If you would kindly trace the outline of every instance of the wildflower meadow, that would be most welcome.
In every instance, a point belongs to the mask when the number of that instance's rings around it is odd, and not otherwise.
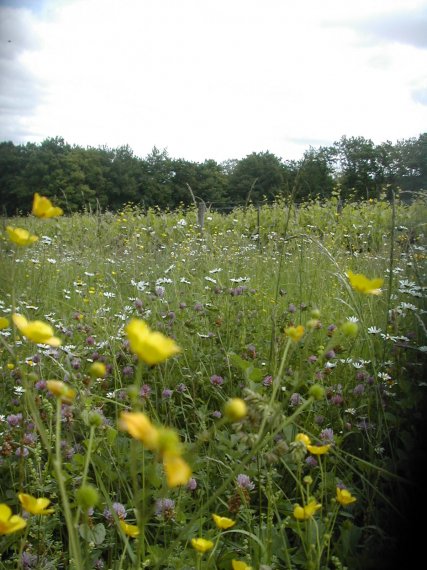
[[[47,198],[35,193],[30,216],[2,219],[0,250],[0,569],[74,569],[363,570],[412,566],[409,562],[421,534],[424,494],[419,482],[424,446],[426,330],[426,197],[421,193],[409,204],[396,197],[338,205],[338,197],[296,205],[283,200],[257,207],[249,205],[226,213],[207,210],[202,226],[195,208],[164,211],[127,206],[118,212],[91,212],[67,215]]]

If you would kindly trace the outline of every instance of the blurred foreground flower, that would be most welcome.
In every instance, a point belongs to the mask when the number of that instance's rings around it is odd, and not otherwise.
[[[25,528],[26,524],[26,520],[17,515],[12,515],[12,512],[10,508],[7,504],[0,504],[0,535],[5,535],[13,533]]]
[[[120,428],[128,433],[137,440],[141,441],[146,448],[159,454],[162,458],[168,485],[170,487],[187,484],[191,478],[192,472],[190,467],[181,456],[182,450],[182,445],[175,430],[168,428],[154,426],[151,422],[147,415],[141,412],[122,412],[120,418]]]
[[[1,330],[8,327],[10,323],[9,324],[9,320],[5,317],[0,317],[0,330]]]
[[[48,198],[41,196],[35,192],[33,200],[32,214],[40,218],[50,218],[57,217],[63,215],[63,210],[58,207],[54,207],[52,203]]]
[[[37,343],[47,344],[54,347],[57,347],[61,345],[61,340],[57,337],[54,336],[54,332],[51,326],[39,320],[33,321],[28,321],[24,316],[14,313],[12,317],[13,322],[24,337],[31,341]]]
[[[165,454],[163,461],[163,465],[165,470],[167,482],[168,487],[172,488],[181,485],[186,485],[191,478],[192,472],[190,467],[183,458],[177,455],[169,454]]]
[[[356,291],[364,294],[371,295],[377,295],[381,294],[381,289],[380,289],[384,282],[384,279],[380,278],[368,279],[365,275],[361,274],[355,274],[351,271],[348,271],[346,274],[350,282],[351,287]]]
[[[159,433],[156,427],[151,422],[147,415],[141,412],[122,412],[120,419],[120,426],[122,430],[126,431],[134,438],[142,442],[147,449],[154,451],[158,449],[159,441]]]
[[[54,508],[47,508],[51,501],[46,498],[36,498],[28,494],[23,493],[19,493],[18,496],[20,502],[25,511],[31,514],[36,515],[48,515],[54,512]]]
[[[63,382],[58,380],[48,380],[46,383],[46,387],[48,391],[58,398],[63,402],[67,404],[71,404],[75,398],[76,394],[76,391]]]
[[[353,503],[357,500],[347,489],[343,489],[337,486],[336,491],[336,499],[342,506],[346,506]]]
[[[247,407],[245,402],[240,398],[232,398],[225,403],[224,408],[224,417],[228,419],[228,420],[232,422],[236,422],[244,418],[247,414]]]
[[[211,541],[203,538],[191,538],[191,543],[193,547],[197,552],[204,553],[212,549],[214,545],[215,544]]]
[[[302,507],[297,503],[294,508],[293,514],[296,519],[301,521],[310,519],[321,507],[321,504],[314,499],[312,499],[308,504]]]
[[[182,351],[175,342],[175,341],[159,332],[152,331],[145,321],[137,319],[131,319],[125,329],[128,338],[131,351],[147,364],[152,365],[159,363]]]
[[[32,234],[27,230],[20,228],[15,228],[11,226],[7,226],[6,229],[10,240],[14,243],[19,246],[28,246],[36,242],[39,238],[35,235]]]

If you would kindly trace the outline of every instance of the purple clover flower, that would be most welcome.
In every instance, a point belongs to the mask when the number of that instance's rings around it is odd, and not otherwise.
[[[190,478],[190,479],[187,484],[187,490],[191,491],[195,491],[197,487],[197,482],[195,478]]]
[[[114,524],[114,519],[113,510],[117,516],[120,520],[124,520],[126,518],[127,514],[126,510],[123,504],[122,504],[118,502],[114,502],[112,505],[112,510],[108,507],[104,509],[103,514],[104,518],[106,519],[109,524]]]
[[[140,397],[144,398],[145,399],[149,399],[149,398],[151,394],[151,387],[147,384],[143,384],[141,388],[139,393]]]
[[[212,385],[217,386],[222,386],[223,382],[224,384],[224,380],[221,376],[217,375],[213,375],[210,377],[210,381]]]
[[[321,431],[319,435],[320,439],[326,443],[333,443],[334,441],[334,433],[332,428],[326,428]]]
[[[161,519],[168,520],[173,520],[175,515],[175,501],[169,498],[165,498],[156,500],[155,507],[155,513],[156,517]]]
[[[289,402],[291,406],[295,407],[301,404],[302,402],[302,398],[300,394],[298,393],[293,393],[290,397],[290,402]]]
[[[249,491],[253,490],[255,487],[254,483],[251,481],[249,476],[245,474],[239,474],[236,479],[237,486],[241,489],[245,489]]]
[[[267,376],[266,375],[262,381],[263,386],[268,387],[272,385],[273,381],[273,377],[270,375]]]

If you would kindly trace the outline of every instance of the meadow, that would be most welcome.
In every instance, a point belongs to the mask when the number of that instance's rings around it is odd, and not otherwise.
[[[44,208],[29,217],[3,219],[0,240],[0,569],[79,569],[360,570],[391,568],[390,561],[402,555],[402,529],[413,524],[412,510],[423,510],[418,483],[426,384],[423,375],[426,353],[426,198],[421,194],[412,202],[377,200],[345,204],[341,211],[336,198],[294,206],[284,201],[222,213],[208,210],[201,229],[195,208],[164,212],[128,206],[117,213],[84,213],[62,216]],[[406,543],[408,561],[412,544]]]

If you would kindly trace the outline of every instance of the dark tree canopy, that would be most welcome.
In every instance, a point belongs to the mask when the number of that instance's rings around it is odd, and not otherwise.
[[[39,144],[16,145],[11,142],[0,142],[0,196],[3,214],[28,213],[34,192],[53,198],[67,213],[84,209],[119,209],[129,202],[147,208],[172,209],[193,204],[193,197],[217,208],[225,208],[252,203],[270,202],[279,197],[291,197],[297,201],[328,198],[337,187],[343,200],[376,198],[389,189],[400,190],[403,196],[410,198],[411,193],[427,189],[427,132],[417,138],[405,139],[394,144],[388,141],[376,146],[369,138],[344,136],[330,147],[309,148],[300,161],[282,159],[268,151],[254,152],[239,160],[230,159],[220,164],[211,159],[200,163],[170,157],[166,150],[153,149],[145,158],[137,157],[128,145],[115,148],[70,146],[61,137],[49,138]]]

